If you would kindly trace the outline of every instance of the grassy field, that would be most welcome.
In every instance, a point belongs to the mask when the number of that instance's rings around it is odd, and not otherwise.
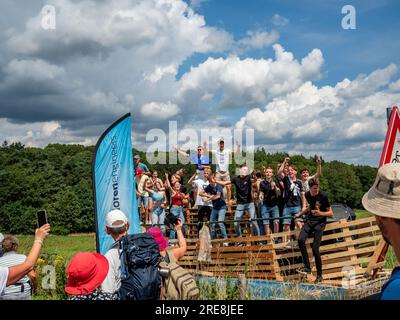
[[[71,234],[73,235],[64,236],[50,235],[45,241],[44,246],[42,252],[49,254],[55,253],[64,257],[68,263],[73,256],[73,255],[79,252],[95,251],[96,246],[95,243],[95,234]],[[20,252],[27,254],[34,240],[34,235],[30,236],[20,235],[18,238],[20,242]]]

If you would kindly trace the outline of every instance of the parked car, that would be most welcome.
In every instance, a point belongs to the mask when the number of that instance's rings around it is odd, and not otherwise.
[[[349,207],[345,204],[337,203],[331,205],[334,214],[332,218],[327,218],[327,224],[334,222],[336,222],[340,220],[345,219],[348,221],[351,221],[356,219],[356,215],[354,211]],[[330,240],[324,241],[322,242],[325,244],[330,244],[334,243],[341,242],[345,239],[342,238],[338,238]],[[330,234],[339,233],[342,231],[339,229],[334,229],[336,230],[331,230],[326,232],[326,234]],[[351,236],[354,240],[357,236]],[[354,229],[350,226],[350,230]]]
[[[331,205],[334,215],[332,218],[327,218],[327,223],[335,222],[344,219],[351,221],[356,219],[356,215],[354,211],[349,207],[345,204],[336,203],[332,205]]]

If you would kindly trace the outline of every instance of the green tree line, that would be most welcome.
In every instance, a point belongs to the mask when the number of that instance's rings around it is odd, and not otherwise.
[[[16,234],[31,234],[36,224],[36,210],[43,208],[47,210],[49,220],[53,227],[53,232],[62,234],[94,231],[94,212],[92,191],[91,164],[94,146],[51,144],[44,148],[26,147],[20,143],[9,144],[5,141],[0,148],[0,232]],[[349,165],[338,161],[326,162],[322,160],[323,172],[321,180],[322,189],[327,193],[332,203],[344,203],[354,208],[359,208],[362,195],[366,192],[373,183],[377,169],[369,166],[361,166]],[[195,172],[194,164],[149,164],[143,152],[133,149],[133,155],[140,154],[143,163],[147,164],[151,170],[158,170],[159,176],[163,179],[165,172],[174,172],[184,166],[186,173],[185,181]],[[256,169],[266,166],[276,167],[289,154],[283,153],[268,153],[262,148],[256,151],[254,155],[254,164]],[[307,158],[301,155],[293,155],[290,160],[299,168],[308,167],[312,174],[316,172],[315,157]],[[231,176],[235,174],[235,164],[230,166]],[[170,155],[166,154],[167,163]]]

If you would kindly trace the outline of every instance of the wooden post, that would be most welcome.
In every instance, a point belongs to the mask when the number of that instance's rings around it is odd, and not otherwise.
[[[241,300],[246,300],[247,286],[247,280],[245,275],[243,274],[239,274],[238,279],[239,295]]]

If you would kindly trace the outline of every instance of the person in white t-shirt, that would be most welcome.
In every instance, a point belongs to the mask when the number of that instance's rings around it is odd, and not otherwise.
[[[202,226],[203,221],[205,216],[209,222],[212,209],[212,201],[203,201],[206,199],[201,196],[202,191],[209,185],[208,176],[210,175],[211,169],[205,167],[203,175],[198,175],[198,171],[194,174],[188,182],[190,184],[191,182],[196,195],[196,200],[195,205],[198,209],[198,231],[199,233]]]
[[[44,240],[48,235],[50,231],[50,225],[46,224],[40,228],[36,229],[34,242],[29,254],[24,262],[15,266],[11,267],[0,267],[0,296],[6,287],[10,285],[14,284],[30,272],[32,271],[39,256]]]
[[[217,150],[211,150],[211,154],[215,156],[216,164],[216,172],[215,176],[218,181],[225,181],[229,182],[230,180],[229,168],[230,160],[230,156],[240,151],[240,146],[237,142],[237,148],[234,150],[225,149],[224,138],[220,137],[218,141],[219,149]],[[225,186],[226,193],[226,197],[228,208],[230,207],[231,199],[231,188],[230,184]]]
[[[121,283],[121,262],[119,246],[119,240],[124,236],[128,234],[129,226],[129,222],[125,214],[120,210],[116,209],[109,212],[106,217],[106,233],[112,237],[115,242],[112,245],[110,249],[106,252],[105,256],[109,263],[109,268],[108,273],[101,286],[101,291],[108,293],[116,293],[120,289]]]

